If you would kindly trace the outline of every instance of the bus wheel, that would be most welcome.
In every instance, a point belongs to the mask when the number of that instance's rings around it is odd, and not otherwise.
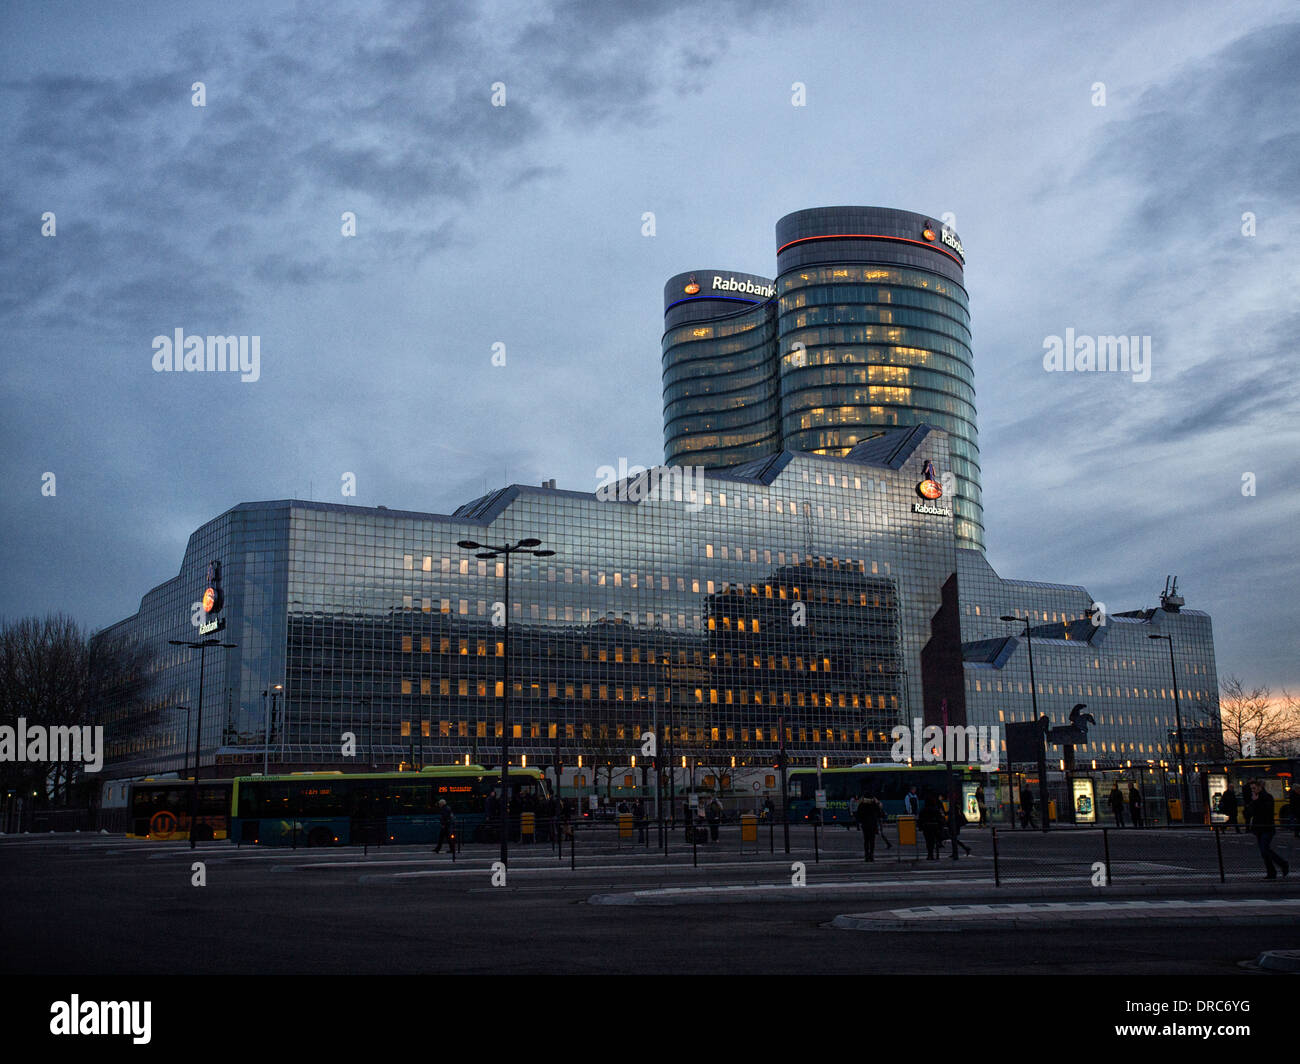
[[[308,845],[316,847],[331,845],[333,838],[332,834],[326,829],[322,827],[316,827],[311,830],[308,836]]]

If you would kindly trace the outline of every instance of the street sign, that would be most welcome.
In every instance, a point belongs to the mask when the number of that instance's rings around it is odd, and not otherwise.
[[[815,799],[816,807],[823,810],[827,807],[826,794],[825,789],[818,789],[815,793]]]
[[[1041,725],[1035,722],[1023,722],[1021,723],[1010,723],[1005,726],[1008,763],[1036,763],[1043,748],[1043,730]]]
[[[754,781],[752,785],[754,791],[757,792],[761,790],[761,786],[758,781]]]

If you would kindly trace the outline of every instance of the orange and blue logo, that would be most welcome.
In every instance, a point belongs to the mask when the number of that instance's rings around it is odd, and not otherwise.
[[[931,500],[940,498],[943,494],[943,488],[935,476],[932,460],[926,460],[923,466],[923,479],[917,486],[918,493],[924,498]]]
[[[689,279],[688,284],[683,288],[686,295],[694,295],[699,293],[700,287],[696,279],[695,275],[692,274]]]
[[[208,565],[205,583],[205,590],[202,597],[202,604],[205,613],[210,614],[220,610],[222,606],[221,573],[221,567],[220,562],[214,561]]]

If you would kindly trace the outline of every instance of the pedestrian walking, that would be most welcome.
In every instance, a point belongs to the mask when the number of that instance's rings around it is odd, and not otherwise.
[[[856,795],[850,797],[848,801],[848,819],[845,824],[846,830],[852,830],[855,826],[859,826],[857,823],[856,811],[860,800]]]
[[[1033,812],[1035,803],[1032,792],[1027,783],[1021,785],[1020,793],[1021,823],[1023,828],[1034,827]]]
[[[455,850],[455,840],[454,831],[455,819],[453,811],[444,798],[438,800],[438,810],[440,825],[440,831],[434,853],[440,853],[444,842],[448,845],[449,850],[454,856]]]
[[[708,805],[706,815],[711,841],[717,842],[719,838],[719,829],[723,813],[723,806],[715,795]]]
[[[950,798],[949,809],[950,807],[949,821],[952,838],[955,845],[961,847],[968,856],[971,852],[970,847],[960,840],[960,830],[967,822],[964,811],[961,807],[959,795],[955,790]]]
[[[1131,817],[1135,828],[1144,828],[1145,822],[1142,795],[1136,786],[1136,782],[1130,782],[1128,797]]]
[[[644,801],[638,797],[633,804],[633,811],[634,821],[638,830],[638,841],[641,843],[647,843],[647,828],[646,809]]]
[[[875,841],[883,812],[883,808],[875,797],[870,795],[854,803],[854,814],[858,825],[862,832],[864,848],[864,860],[870,862],[874,860]]]
[[[1233,787],[1230,783],[1221,796],[1219,805],[1220,811],[1234,828],[1235,833],[1240,833],[1241,829],[1237,818],[1238,806],[1238,799]]]
[[[1265,864],[1267,879],[1277,879],[1276,869],[1280,866],[1283,878],[1289,874],[1289,864],[1271,849],[1271,844],[1276,832],[1274,821],[1274,799],[1259,780],[1252,780],[1249,785],[1251,790],[1251,798],[1248,808],[1249,829],[1256,835],[1259,850]]]
[[[926,842],[928,860],[938,860],[943,830],[943,814],[940,799],[936,793],[930,792],[925,797],[918,820]]]
[[[1108,802],[1111,808],[1118,828],[1124,828],[1124,823],[1123,811],[1124,809],[1124,797],[1120,789],[1118,782],[1116,782],[1108,797]]]
[[[919,816],[920,804],[916,786],[912,784],[904,798],[904,815]]]
[[[979,816],[978,824],[981,828],[987,826],[987,810],[985,802],[985,797],[982,784],[977,784],[974,794]]]

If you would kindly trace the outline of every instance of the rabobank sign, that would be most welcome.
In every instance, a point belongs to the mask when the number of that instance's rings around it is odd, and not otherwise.
[[[775,290],[775,285],[760,285],[749,279],[738,280],[733,276],[724,278],[720,275],[714,275],[712,279],[711,292],[731,292],[768,298],[773,297]]]

